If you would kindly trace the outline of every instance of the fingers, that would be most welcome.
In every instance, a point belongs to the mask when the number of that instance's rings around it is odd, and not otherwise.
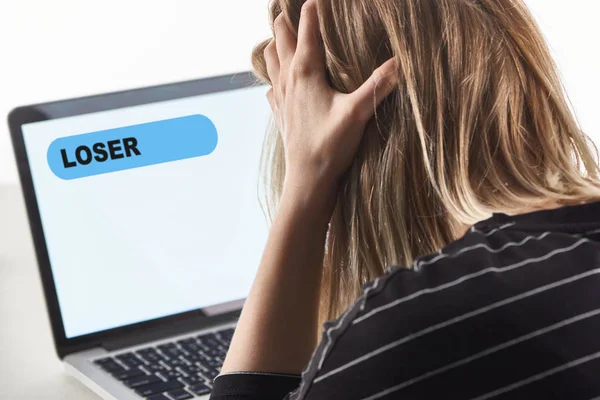
[[[268,75],[272,85],[272,89],[267,96],[273,110],[274,110],[285,101],[288,83],[297,83],[299,78],[310,76],[317,77],[313,72],[320,72],[325,85],[325,58],[322,49],[316,0],[307,0],[302,7],[298,30],[298,42],[290,30],[282,12],[275,20],[273,26],[275,38],[264,48],[264,56]]]
[[[363,85],[350,95],[351,108],[360,112],[359,118],[364,121],[371,119],[374,114],[376,108],[397,86],[399,79],[397,65],[393,57],[375,70],[371,76]]]
[[[275,43],[275,40],[271,40],[271,42],[265,47],[264,52],[264,56],[266,64],[267,72],[272,86],[279,86],[280,66]]]
[[[325,71],[325,64],[323,51],[321,45],[321,40],[318,15],[316,0],[307,0],[302,7],[298,33],[298,40],[295,63],[301,68],[311,71]]]
[[[280,65],[285,68],[289,66],[296,50],[296,40],[295,38],[289,29],[286,21],[282,13],[274,20],[274,28],[276,49]]]

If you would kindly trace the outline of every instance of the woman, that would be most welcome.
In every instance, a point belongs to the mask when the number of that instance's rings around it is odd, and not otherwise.
[[[588,141],[571,114],[554,65],[536,24],[521,0],[277,0],[272,3],[274,38],[255,49],[254,64],[259,76],[273,86],[268,94],[277,126],[267,148],[273,222],[259,271],[245,306],[220,376],[215,380],[212,399],[415,399],[444,397],[453,399],[548,398],[590,399],[600,395],[600,298],[598,292],[600,265],[600,172]],[[327,319],[319,342],[318,332],[322,321]]]

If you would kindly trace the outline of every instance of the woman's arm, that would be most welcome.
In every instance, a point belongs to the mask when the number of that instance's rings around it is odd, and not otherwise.
[[[285,193],[272,227],[259,270],[244,308],[221,373],[233,371],[264,371],[286,373],[299,373],[307,363],[316,344],[316,334],[320,285],[325,238],[329,219],[326,211],[307,203],[303,204],[293,193]]]
[[[335,91],[327,84],[324,59],[320,43],[316,2],[309,0],[303,6],[297,41],[290,31],[284,18],[280,15],[275,22],[275,40],[264,50],[272,86],[268,96],[282,135],[285,149],[286,173],[280,206],[272,226],[257,275],[243,310],[221,373],[248,371],[299,373],[308,362],[316,344],[316,336],[320,287],[326,233],[335,201],[336,185],[340,176],[349,166],[356,152],[366,125],[373,115],[375,107],[392,91],[397,81],[395,64],[391,59],[375,71],[372,77],[353,93],[344,95]]]

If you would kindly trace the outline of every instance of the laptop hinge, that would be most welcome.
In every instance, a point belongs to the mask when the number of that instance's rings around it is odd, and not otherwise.
[[[197,319],[190,321],[184,321],[166,324],[158,328],[144,330],[125,335],[115,339],[104,341],[101,345],[106,351],[112,351],[166,338],[173,336],[181,335],[185,333],[207,328],[221,324],[233,322],[239,318],[240,310],[208,318]]]

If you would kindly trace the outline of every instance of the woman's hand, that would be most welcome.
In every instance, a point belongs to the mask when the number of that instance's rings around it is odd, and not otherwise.
[[[274,23],[275,39],[264,49],[267,69],[272,86],[267,95],[283,138],[286,166],[284,193],[296,197],[301,197],[303,201],[321,200],[320,204],[330,204],[336,199],[326,198],[335,194],[334,188],[341,175],[348,169],[356,153],[367,123],[372,118],[375,108],[394,88],[397,83],[397,70],[395,62],[391,59],[375,70],[371,77],[355,92],[348,94],[339,93],[331,88],[327,81],[317,13],[316,0],[309,0],[303,5],[297,41],[288,28],[285,19],[280,15]]]
[[[396,83],[394,62],[389,61],[375,71],[372,77],[354,93],[344,94],[336,92],[328,85],[325,74],[324,58],[319,43],[317,11],[313,0],[309,0],[303,7],[297,42],[280,17],[275,24],[276,44],[272,42],[265,50],[268,73],[273,85],[268,96],[283,136],[286,164],[284,191],[278,212],[273,222],[257,275],[243,310],[221,373],[240,371],[262,371],[297,374],[306,366],[316,345],[320,289],[326,236],[332,203],[335,204],[335,187],[340,176],[349,166],[356,153],[367,122],[372,117],[376,105],[391,92]]]

